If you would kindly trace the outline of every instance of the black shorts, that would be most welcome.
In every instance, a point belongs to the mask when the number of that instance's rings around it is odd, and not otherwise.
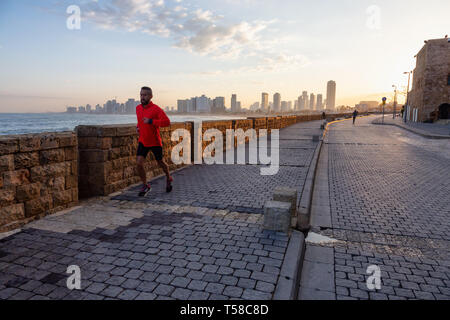
[[[163,148],[159,146],[150,147],[146,147],[141,143],[139,143],[137,152],[137,156],[141,156],[145,158],[146,158],[149,152],[152,151],[153,155],[154,155],[156,160],[162,160],[163,158]]]

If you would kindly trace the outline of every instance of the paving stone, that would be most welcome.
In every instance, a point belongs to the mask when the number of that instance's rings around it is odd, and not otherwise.
[[[133,290],[123,290],[118,296],[119,299],[124,300],[134,300],[140,293],[139,291]]]

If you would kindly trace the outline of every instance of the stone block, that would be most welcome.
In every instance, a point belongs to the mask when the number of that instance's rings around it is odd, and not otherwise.
[[[72,147],[67,147],[69,148],[64,148],[64,160],[67,161],[77,160],[77,154],[78,150],[76,148]]]
[[[64,163],[55,163],[53,164],[39,166],[31,168],[31,180],[34,182],[43,181],[50,177],[66,176],[66,164]]]
[[[14,221],[19,220],[24,218],[25,216],[24,204],[20,203],[22,204],[16,204],[1,208],[0,209],[0,225],[5,225]]]
[[[71,189],[72,195],[72,201],[76,203],[77,201],[78,203],[79,197],[78,188],[73,188]]]
[[[78,184],[78,176],[76,175],[65,176],[65,189],[68,189],[77,188]]]
[[[17,187],[16,192],[16,196],[18,201],[21,202],[27,201],[39,197],[42,186],[40,182],[36,182],[38,183],[33,183],[27,184],[20,186]]]
[[[41,146],[41,140],[39,136],[37,135],[21,135],[19,141],[19,148],[20,152],[27,152],[39,150]]]
[[[59,140],[56,134],[41,134],[40,137],[40,149],[42,150],[51,149],[55,149],[59,148]]]
[[[52,195],[48,195],[46,196],[31,200],[25,202],[25,215],[26,217],[30,217],[38,215],[46,212],[52,208]]]
[[[12,154],[8,154],[10,155],[6,155],[0,156],[0,173],[2,172],[9,171],[13,171],[14,169],[14,155]]]
[[[70,132],[66,133],[61,133],[58,135],[59,141],[59,145],[61,148],[66,147],[77,146],[77,137],[74,133]]]
[[[272,201],[267,201],[264,207],[264,229],[269,230],[283,232],[288,233],[291,223],[291,204],[286,202]]]
[[[39,158],[39,152],[28,152],[24,153],[18,153],[14,155],[14,165],[16,169],[22,169],[29,168],[40,165]]]
[[[54,192],[53,195],[53,205],[56,206],[61,206],[71,202],[72,200],[72,190],[65,190],[63,191]]]
[[[15,200],[16,189],[14,187],[10,187],[8,188],[4,188],[0,189],[0,207],[8,206],[14,204]]]
[[[62,191],[66,189],[65,187],[66,183],[65,179],[67,179],[63,176],[61,176],[57,177],[49,178],[47,181],[46,186],[52,190],[53,191]]]
[[[276,201],[282,202],[286,202],[291,204],[291,218],[293,218],[297,216],[296,207],[297,209],[297,199],[298,193],[296,189],[285,187],[276,187],[274,191],[273,196],[273,200]]]
[[[39,160],[41,165],[46,165],[46,164],[62,162],[64,161],[65,155],[64,149],[51,149],[49,150],[44,150],[39,152]]]
[[[30,174],[28,170],[24,169],[19,170],[4,172],[3,174],[4,182],[3,182],[6,187],[22,185],[23,184],[29,183]]]
[[[70,175],[78,175],[78,162],[77,160],[74,160],[70,161]]]
[[[136,130],[136,126],[134,125],[118,125],[116,129],[116,136],[137,136]]]
[[[3,155],[15,153],[19,151],[19,140],[18,136],[3,136],[5,137],[0,137],[0,156]]]

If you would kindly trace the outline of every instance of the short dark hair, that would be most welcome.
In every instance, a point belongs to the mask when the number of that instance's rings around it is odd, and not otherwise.
[[[144,87],[141,88],[141,90],[145,90],[150,91],[151,95],[152,93],[152,89],[149,87],[144,86]]]

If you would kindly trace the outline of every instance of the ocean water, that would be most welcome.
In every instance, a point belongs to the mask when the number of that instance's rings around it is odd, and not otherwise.
[[[7,135],[33,133],[49,132],[72,131],[77,125],[95,125],[118,124],[136,124],[136,115],[119,115],[97,114],[80,114],[56,113],[28,114],[0,113],[0,135]],[[169,115],[170,120],[173,122],[198,121],[220,120],[241,119],[245,117],[225,116],[213,116],[209,115],[199,116]]]

